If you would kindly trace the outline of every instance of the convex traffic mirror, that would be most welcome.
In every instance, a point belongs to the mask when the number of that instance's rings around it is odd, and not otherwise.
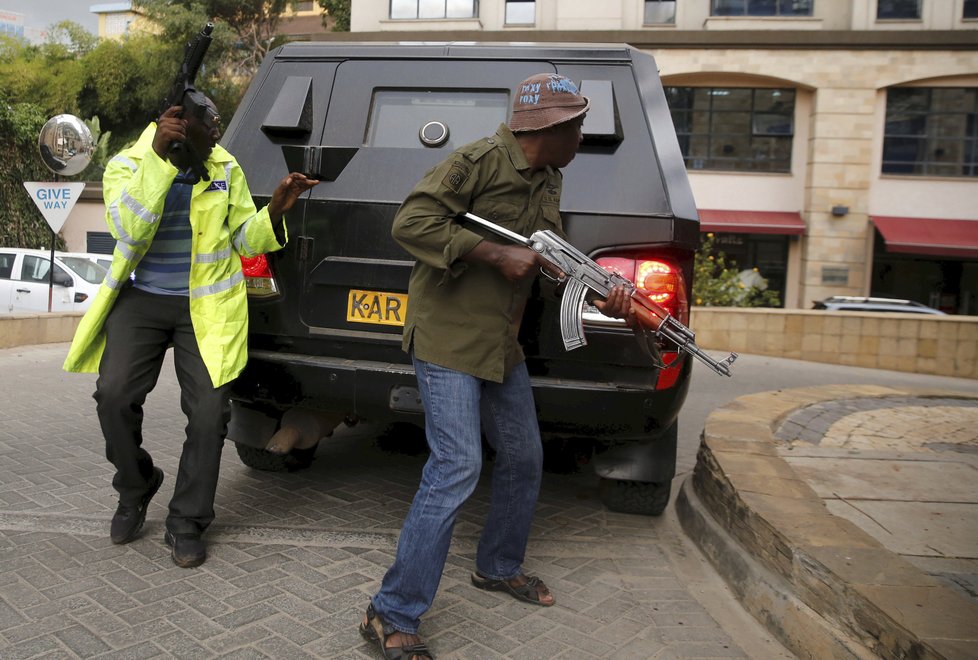
[[[86,168],[91,161],[94,151],[94,140],[91,132],[81,119],[73,115],[62,114],[51,118],[45,123],[40,132],[38,145],[42,161],[55,174],[67,176],[77,174]]]

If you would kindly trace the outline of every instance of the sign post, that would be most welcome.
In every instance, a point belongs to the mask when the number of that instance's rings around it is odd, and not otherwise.
[[[47,182],[24,182],[24,187],[44,217],[51,230],[51,250],[50,255],[49,278],[48,312],[52,312],[53,304],[53,277],[55,268],[54,261],[55,245],[58,233],[62,228],[77,200],[85,186],[84,182],[55,183]]]

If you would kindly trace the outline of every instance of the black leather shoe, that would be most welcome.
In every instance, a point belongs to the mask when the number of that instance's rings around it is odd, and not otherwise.
[[[179,535],[166,530],[164,537],[164,541],[172,550],[171,554],[173,562],[178,566],[184,568],[191,568],[199,566],[206,560],[206,550],[205,545],[199,535]]]
[[[111,541],[115,544],[125,544],[135,539],[144,524],[148,504],[159,489],[163,481],[164,475],[161,469],[154,467],[152,476],[149,484],[149,488],[136,505],[127,505],[120,503],[111,521],[110,532]]]

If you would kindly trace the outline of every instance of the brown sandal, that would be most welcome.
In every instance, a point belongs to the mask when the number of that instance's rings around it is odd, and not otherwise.
[[[367,621],[359,624],[359,632],[367,641],[377,644],[381,650],[386,660],[413,660],[419,658],[426,658],[434,660],[434,656],[423,641],[416,644],[397,647],[398,646],[387,647],[386,642],[389,637],[399,632],[379,615],[374,609],[371,602],[366,611]]]
[[[475,571],[471,576],[472,584],[478,588],[491,591],[505,592],[517,599],[529,603],[546,607],[554,605],[556,601],[542,602],[542,596],[550,595],[550,591],[540,578],[533,576],[524,576],[527,582],[518,586],[513,586],[508,581],[488,578]]]

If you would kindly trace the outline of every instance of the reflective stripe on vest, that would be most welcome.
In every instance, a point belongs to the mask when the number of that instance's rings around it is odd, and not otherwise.
[[[200,253],[194,256],[194,263],[215,263],[230,258],[232,254],[232,249],[229,247],[216,252],[210,253]]]
[[[227,290],[244,281],[244,276],[242,272],[238,271],[228,278],[224,280],[208,285],[198,287],[191,289],[190,294],[191,299],[195,299],[222,292]]]
[[[239,226],[233,237],[232,242],[236,251],[240,254],[254,254],[255,252],[251,247],[247,240],[247,232],[249,224],[256,220],[258,214],[254,214],[240,226]]]

